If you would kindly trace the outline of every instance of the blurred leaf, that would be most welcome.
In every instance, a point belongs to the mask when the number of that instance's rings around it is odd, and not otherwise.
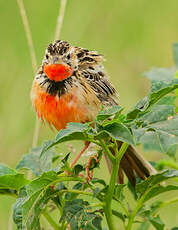
[[[159,100],[156,104],[157,105],[174,105],[177,97],[176,96],[172,96],[168,95],[170,96],[165,96]]]
[[[17,199],[16,204],[14,208],[14,215],[15,223],[20,226],[23,226],[30,230],[35,230],[40,229],[39,217],[41,213],[48,201],[57,191],[57,188],[56,190],[49,186],[55,184],[58,178],[58,176],[55,172],[51,171],[43,174],[38,178],[34,180],[25,187],[20,194],[19,198]],[[20,227],[17,229],[21,230],[21,228]]]
[[[115,198],[120,201],[122,201],[124,198],[123,190],[126,185],[127,184],[117,184],[115,187],[114,194]]]
[[[29,182],[24,176],[24,174],[20,174],[15,171],[16,170],[11,169],[7,166],[3,164],[0,164],[0,189],[7,189],[18,190]]]
[[[178,43],[174,43],[173,46],[173,52],[174,62],[177,67],[178,67]]]
[[[169,81],[156,81],[152,82],[151,89],[151,90],[148,96],[140,100],[137,104],[127,115],[127,119],[134,119],[138,117],[138,116],[140,117],[145,114],[148,110],[149,109],[162,98],[169,93],[178,88],[178,79],[173,79]]]
[[[127,216],[123,215],[122,213],[115,210],[112,210],[112,214],[116,216],[122,220],[124,223]]]
[[[0,195],[4,195],[15,196],[17,195],[17,191],[13,189],[0,189]]]
[[[58,156],[56,152],[52,149],[47,150],[46,154],[40,157],[40,155],[45,145],[46,147],[46,142],[43,146],[32,148],[29,153],[24,155],[18,164],[16,168],[16,169],[27,168],[27,169],[31,169],[34,175],[37,176],[41,175],[44,172],[50,171],[52,168],[53,159]]]
[[[162,221],[159,216],[155,216],[157,217],[152,217],[150,220],[151,224],[156,228],[154,229],[160,230],[164,230],[165,225]]]
[[[136,186],[136,192],[139,193],[143,194],[144,193],[150,188],[162,182],[167,180],[168,179],[176,177],[178,177],[178,170],[167,170],[167,171],[153,175],[148,178],[140,183],[139,182]]]
[[[143,73],[145,77],[146,77],[152,81],[163,81],[172,80],[174,77],[174,73],[175,75],[176,69],[174,68],[162,68],[152,67],[154,68],[150,68],[152,69],[148,71]]]
[[[172,160],[163,160],[165,159],[158,161],[155,165],[156,169],[160,170],[159,171],[164,169],[165,168],[170,167],[170,168],[178,170],[178,163]]]
[[[25,225],[25,227],[26,225],[28,230],[36,230],[41,229],[40,226],[40,218],[39,220],[40,215],[44,209],[49,200],[56,194],[56,191],[49,187],[45,190],[41,192],[42,191],[39,191],[28,198],[29,199],[25,201],[22,207],[23,207],[23,217]]]
[[[143,128],[134,129],[134,127],[132,130],[137,144],[141,143],[144,144],[144,148],[148,150],[158,150],[158,151],[166,153],[174,150],[175,148],[174,149],[170,149],[172,145],[177,145],[178,143],[178,131],[177,127],[178,121],[178,116],[174,116],[167,120],[153,123],[148,125]]]
[[[141,223],[140,227],[136,230],[148,230],[150,225],[150,222],[148,221]]]
[[[15,175],[16,174],[15,170],[14,170],[10,168],[4,164],[0,163],[0,176],[9,175]]]
[[[13,208],[13,217],[14,223],[15,223],[18,230],[24,230],[26,229],[23,222],[22,211],[22,206],[27,198],[27,194],[25,188],[22,188],[20,191],[18,198],[16,201],[16,202]]]
[[[93,197],[96,197],[100,192],[101,191],[99,187],[95,187],[93,191]]]
[[[97,215],[93,212],[91,210],[88,202],[81,199],[75,199],[71,201],[66,201],[60,221],[66,220],[69,225],[71,230],[81,230],[79,229],[86,230],[90,230],[88,229],[95,230],[102,230],[101,224],[102,218],[98,215]]]
[[[133,197],[136,201],[138,198],[138,196],[133,185],[129,182],[131,181],[128,181],[128,185],[127,183],[128,188],[133,196]]]
[[[121,106],[114,106],[108,109],[106,109],[99,111],[99,112],[96,118],[96,121],[100,121],[100,120],[102,121],[112,116],[113,115],[120,113],[123,109]]]
[[[144,202],[145,202],[154,197],[165,192],[176,190],[178,190],[178,186],[173,185],[161,186],[161,185],[158,187],[153,187],[149,193],[145,196]]]
[[[149,112],[142,116],[141,120],[144,121],[144,126],[146,122],[146,124],[151,124],[157,122],[158,122],[168,119],[169,116],[173,116],[174,114],[174,106],[172,105],[155,105],[157,106],[153,106],[153,107],[150,112]]]

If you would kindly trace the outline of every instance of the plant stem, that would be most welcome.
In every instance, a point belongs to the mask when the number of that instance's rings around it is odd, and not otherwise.
[[[55,40],[59,39],[61,31],[63,21],[64,17],[65,11],[67,0],[60,0],[60,5],[59,14],[58,16],[56,29],[54,38]]]
[[[100,143],[103,149],[108,156],[112,163],[114,162],[115,158],[107,146],[103,140],[100,140]]]
[[[138,201],[136,206],[129,218],[128,224],[126,230],[131,230],[132,228],[132,224],[133,226],[134,219],[137,213],[142,206],[144,202],[146,196],[150,191],[153,187],[152,187],[148,189],[141,197]]]
[[[116,151],[116,155],[115,155],[112,167],[112,170],[110,179],[109,186],[108,190],[106,194],[105,208],[104,209],[108,226],[110,230],[114,230],[116,229],[114,225],[112,214],[111,203],[112,205],[112,200],[114,192],[116,181],[117,179],[120,162],[120,161],[122,158],[128,147],[128,145],[127,143],[123,143],[119,151]],[[107,149],[107,147],[104,142],[103,148],[104,146],[105,148],[103,149]],[[117,142],[114,144],[117,145]],[[116,145],[115,147],[117,147]]]
[[[91,192],[87,192],[78,190],[71,190],[67,189],[65,190],[61,190],[60,193],[67,193],[68,192],[78,194],[90,196],[94,196],[93,195]]]
[[[59,230],[59,227],[49,214],[45,211],[43,211],[43,215],[53,228],[55,230]]]

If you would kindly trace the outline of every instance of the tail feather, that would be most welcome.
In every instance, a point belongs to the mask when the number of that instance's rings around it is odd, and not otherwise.
[[[120,169],[119,169],[117,182],[122,184],[123,182],[124,184],[123,176],[123,172],[125,173],[128,178],[128,179],[133,186],[135,186],[136,182],[136,177],[135,173],[142,179],[144,180],[145,179],[151,175],[156,174],[157,172],[154,168],[142,155],[137,152],[133,146],[129,146],[126,152],[121,160],[120,165]],[[111,172],[112,168],[112,164],[107,155],[105,153],[105,157],[109,171]],[[118,147],[119,149],[122,144],[122,142],[118,142]],[[114,156],[114,154],[115,154],[113,149],[110,149]]]

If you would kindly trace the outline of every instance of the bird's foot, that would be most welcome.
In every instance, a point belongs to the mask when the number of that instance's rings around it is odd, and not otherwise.
[[[90,168],[92,165],[94,159],[95,161],[95,163],[99,163],[99,161],[97,157],[98,157],[98,154],[97,154],[93,156],[89,158],[89,159],[86,166],[86,171],[85,169],[86,173],[86,179],[88,183],[93,177],[93,168],[90,173]]]

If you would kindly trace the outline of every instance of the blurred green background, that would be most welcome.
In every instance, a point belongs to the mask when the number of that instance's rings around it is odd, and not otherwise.
[[[142,72],[147,70],[153,66],[168,67],[173,65],[172,50],[172,44],[178,40],[178,0],[173,0],[169,1],[163,0],[89,0],[68,0],[64,21],[62,29],[61,38],[68,41],[74,45],[96,50],[105,55],[107,61],[105,65],[111,80],[119,92],[121,105],[128,109],[134,105],[136,101],[145,95],[148,89],[149,83],[146,79],[142,77]],[[30,56],[24,29],[17,4],[15,0],[0,0],[0,22],[1,27],[0,32],[0,69],[1,77],[0,100],[0,161],[14,167],[23,154],[27,152],[31,146],[35,120],[35,115],[29,97],[32,81],[34,77],[32,69]],[[31,29],[39,66],[44,53],[45,48],[49,42],[53,41],[59,6],[59,0],[53,0],[49,1],[45,0],[24,0]],[[0,230],[4,230],[8,229],[8,219],[13,199],[0,196]],[[170,206],[161,213],[163,220],[168,223],[169,228],[178,225],[178,212],[175,204]],[[46,126],[42,126],[40,134],[39,143],[55,136],[55,132],[53,132]],[[160,153],[156,155],[145,153],[146,158],[156,160],[160,158]]]

